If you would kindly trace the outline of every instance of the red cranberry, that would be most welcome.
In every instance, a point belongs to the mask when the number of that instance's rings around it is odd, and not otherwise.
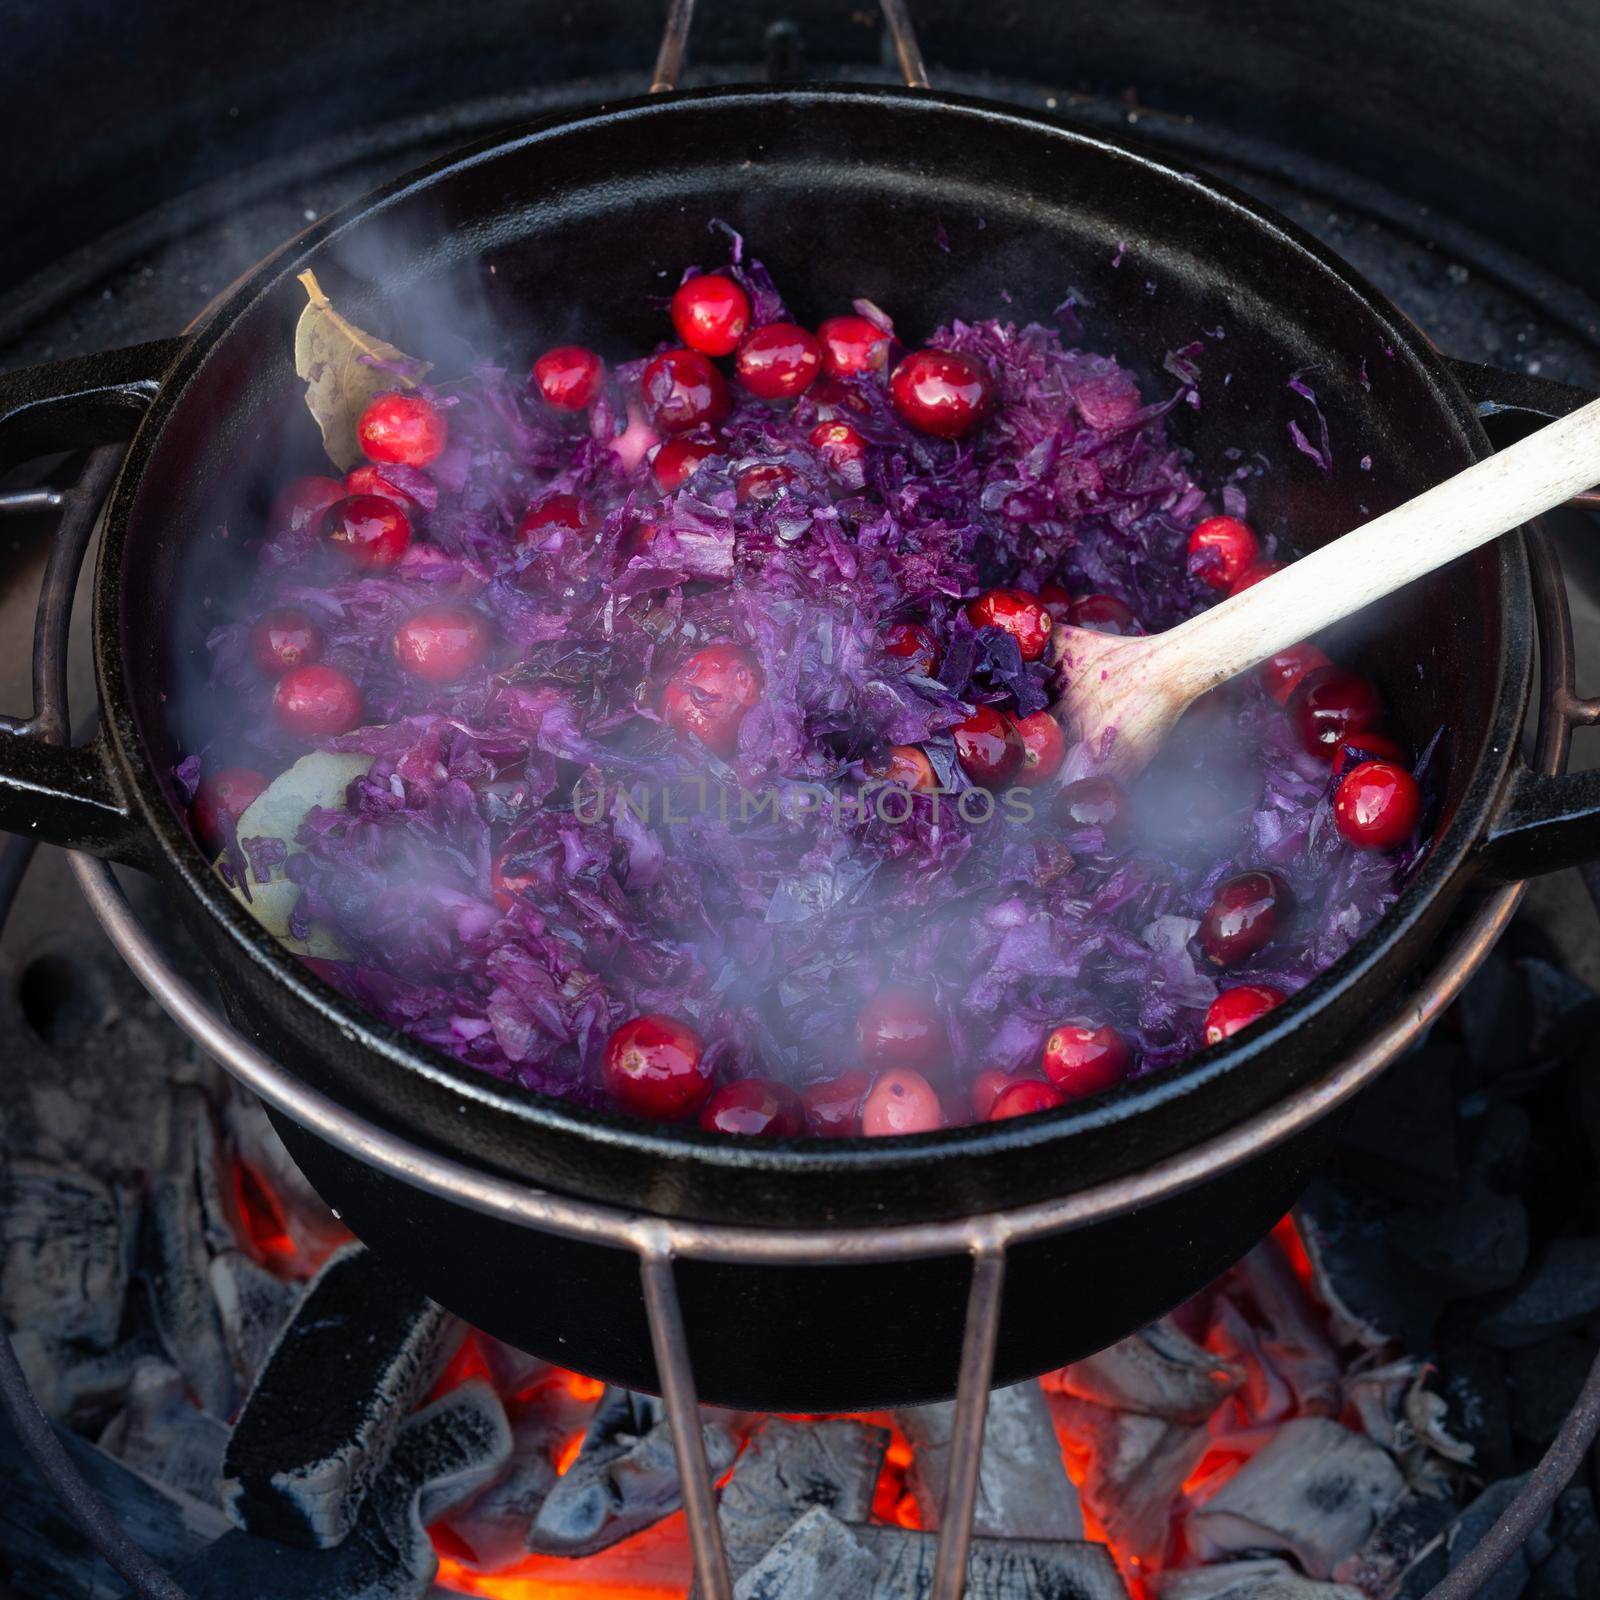
[[[913,792],[934,794],[939,788],[936,773],[927,755],[920,747],[912,745],[890,746],[887,757],[880,768],[874,770],[873,775],[886,782],[899,785]]]
[[[191,819],[196,839],[214,856],[226,843],[223,819],[235,823],[268,785],[268,779],[256,769],[229,767],[220,770],[204,779],[198,787],[191,806]]]
[[[546,404],[557,410],[576,412],[588,409],[599,395],[604,377],[604,363],[598,354],[584,346],[570,345],[552,349],[539,356],[533,367],[534,383]]]
[[[1388,760],[1369,760],[1352,767],[1340,782],[1334,797],[1334,821],[1342,837],[1361,849],[1389,850],[1404,844],[1415,832],[1421,813],[1421,796],[1417,783],[1405,767]]]
[[[943,1125],[943,1112],[936,1092],[921,1074],[908,1068],[896,1068],[882,1074],[864,1100],[861,1115],[861,1132],[869,1137],[911,1134],[936,1130]]]
[[[1274,872],[1251,870],[1232,877],[1219,884],[1199,926],[1198,941],[1208,961],[1223,968],[1240,965],[1266,945],[1274,937],[1293,908],[1293,896],[1286,882]]]
[[[671,438],[659,446],[651,462],[652,475],[663,493],[673,492],[691,477],[702,463],[722,453],[721,443],[689,440],[685,438]]]
[[[855,1028],[863,1060],[871,1066],[924,1069],[942,1062],[948,1054],[948,1042],[942,1018],[930,996],[907,986],[889,986],[878,991],[860,1010]]]
[[[1053,625],[1052,615],[1039,597],[1014,588],[996,588],[985,592],[967,606],[967,615],[975,627],[993,626],[1004,630],[1017,641],[1023,661],[1039,660],[1049,643]]]
[[[683,1021],[665,1014],[649,1013],[625,1022],[610,1035],[601,1061],[604,1085],[619,1108],[633,1115],[664,1122],[684,1121],[696,1115],[712,1092],[712,1078],[701,1037]]]
[[[829,469],[842,476],[848,467],[857,465],[864,459],[867,446],[864,436],[850,424],[836,421],[824,421],[813,428],[809,435],[809,442],[818,452]]]
[[[413,497],[383,477],[381,468],[371,464],[363,464],[351,470],[344,478],[342,488],[345,496],[375,495],[388,499],[408,510],[417,503]]]
[[[433,684],[454,682],[481,665],[490,651],[489,627],[481,614],[469,607],[441,603],[417,611],[397,628],[393,641],[394,654],[401,668],[412,676]]]
[[[1364,761],[1375,760],[1391,761],[1406,765],[1406,758],[1402,748],[1396,741],[1381,734],[1363,733],[1348,736],[1340,741],[1334,752],[1331,765],[1331,775],[1335,781],[1339,779],[1352,767]]]
[[[970,1105],[973,1116],[980,1121],[986,1120],[994,1103],[999,1096],[1013,1081],[1010,1074],[997,1067],[980,1071],[973,1080],[970,1089]]]
[[[264,613],[253,626],[248,640],[252,660],[261,672],[270,677],[279,677],[291,668],[317,661],[321,656],[325,643],[321,631],[305,612],[294,608],[275,608]]]
[[[900,416],[913,428],[944,438],[956,438],[965,434],[978,422],[990,404],[993,384],[979,362],[955,352],[925,349],[906,357],[894,370],[890,380],[891,399]]]
[[[749,328],[750,304],[745,291],[732,278],[716,273],[695,276],[682,283],[672,297],[670,313],[675,328],[684,345],[707,356],[720,357],[732,353]]]
[[[821,367],[821,352],[815,336],[794,323],[776,322],[767,324],[751,333],[740,346],[735,362],[736,373],[743,386],[756,397],[767,400],[789,399],[803,393],[816,379]]]
[[[817,335],[821,348],[824,371],[833,376],[846,376],[881,370],[886,366],[890,336],[879,326],[863,316],[851,314],[828,318],[818,326]]]
[[[1134,614],[1128,606],[1114,596],[1103,594],[1091,594],[1072,601],[1064,618],[1070,625],[1110,635],[1127,637],[1137,635],[1142,631]]]
[[[516,853],[507,851],[495,858],[491,868],[490,885],[492,898],[503,910],[510,911],[514,907],[518,899],[537,883],[535,874],[517,870],[512,864]]]
[[[909,622],[897,622],[887,626],[881,635],[884,652],[906,662],[908,670],[919,675],[931,677],[936,667],[938,656],[937,644],[930,630],[920,624]]]
[[[1023,747],[1023,762],[1017,781],[1027,787],[1038,786],[1051,778],[1062,768],[1067,752],[1066,740],[1059,720],[1048,710],[1040,710],[1018,720],[1015,725]]]
[[[560,549],[566,542],[569,535],[587,536],[594,527],[589,509],[578,496],[568,493],[549,494],[527,510],[518,526],[517,536],[520,541],[542,549]]]
[[[1246,568],[1230,585],[1228,591],[1229,597],[1241,593],[1283,569],[1283,563],[1275,561],[1257,561]]]
[[[645,367],[641,379],[641,392],[657,427],[667,433],[684,433],[702,424],[716,425],[725,419],[731,406],[722,374],[700,353],[687,349],[671,349],[656,357]]]
[[[979,705],[972,716],[952,729],[956,755],[968,776],[975,784],[994,786],[1004,783],[1018,771],[1024,760],[1023,742],[1012,719],[986,705]]]
[[[424,467],[436,460],[444,450],[448,437],[448,426],[444,416],[426,399],[414,393],[391,392],[377,397],[367,406],[358,423],[358,438],[364,454],[374,462]]]
[[[808,1132],[823,1137],[847,1137],[856,1135],[860,1130],[861,1104],[871,1084],[869,1076],[864,1072],[849,1072],[831,1079],[810,1085],[800,1093]]]
[[[1053,1085],[1034,1079],[1020,1079],[1012,1082],[997,1095],[991,1105],[987,1118],[989,1122],[1004,1120],[1056,1108],[1065,1103],[1065,1096]]]
[[[1069,591],[1056,582],[1046,582],[1039,587],[1038,598],[1050,614],[1054,622],[1059,623],[1066,621],[1074,599]]]
[[[1285,1000],[1281,991],[1267,984],[1254,983],[1241,985],[1221,992],[1208,1008],[1203,1027],[1203,1039],[1207,1046],[1215,1045],[1256,1022]]]
[[[1085,1022],[1072,1022],[1055,1027],[1047,1037],[1043,1048],[1041,1067],[1047,1079],[1066,1098],[1076,1098],[1103,1092],[1121,1082],[1126,1074],[1132,1058],[1131,1048],[1126,1039],[1111,1025]]]
[[[343,734],[359,724],[362,712],[361,696],[357,685],[346,673],[323,664],[313,663],[292,668],[280,677],[273,698],[273,713],[280,727],[291,736],[306,739]]]
[[[715,1091],[699,1115],[700,1126],[708,1131],[747,1136],[796,1137],[802,1132],[804,1114],[800,1099],[786,1086],[761,1079],[749,1078],[728,1084]]]
[[[1258,677],[1264,689],[1277,704],[1284,705],[1305,677],[1316,670],[1331,665],[1330,658],[1316,646],[1306,643],[1300,643],[1270,657],[1258,667]]]
[[[284,487],[273,500],[268,513],[267,525],[269,532],[297,529],[315,522],[326,508],[347,492],[337,479],[320,475],[297,478]]]
[[[1215,589],[1226,591],[1256,560],[1260,548],[1255,534],[1244,522],[1229,516],[1214,516],[1204,520],[1192,531],[1188,543],[1188,571]]]
[[[1374,731],[1382,721],[1382,709],[1376,691],[1367,680],[1338,666],[1322,667],[1304,677],[1288,703],[1288,712],[1305,751],[1330,762],[1340,742],[1349,736]]]
[[[735,483],[737,502],[743,504],[751,501],[764,502],[776,498],[795,480],[795,473],[787,466],[776,463],[767,463],[754,466],[741,473]]]
[[[337,502],[323,514],[322,534],[352,567],[363,571],[384,571],[396,565],[410,546],[413,526],[406,512],[391,499],[369,494],[349,496]]]
[[[811,403],[820,420],[839,420],[841,412],[849,412],[859,416],[870,414],[871,404],[858,387],[825,375],[808,392]]]
[[[1129,794],[1111,778],[1097,775],[1084,778],[1067,785],[1061,792],[1060,803],[1063,816],[1072,829],[1099,828],[1108,847],[1114,847],[1125,839],[1131,827],[1132,809]]]
[[[662,696],[661,714],[665,722],[681,734],[692,735],[716,755],[728,757],[737,749],[739,727],[747,711],[759,701],[763,676],[753,654],[739,645],[724,643],[706,647],[679,665],[671,675]]]

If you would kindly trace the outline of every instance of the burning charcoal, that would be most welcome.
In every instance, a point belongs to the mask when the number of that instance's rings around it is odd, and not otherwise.
[[[1472,1464],[1479,1473],[1491,1479],[1508,1473],[1511,1465],[1509,1402],[1501,1354],[1474,1341],[1450,1346],[1439,1356],[1437,1386],[1446,1406],[1445,1427],[1472,1450]]]
[[[1419,1360],[1407,1358],[1348,1375],[1343,1384],[1346,1408],[1354,1413],[1366,1435],[1394,1455],[1398,1455],[1410,1442],[1410,1421],[1406,1414],[1406,1398],[1417,1382],[1423,1366]]]
[[[231,1530],[174,1575],[194,1600],[307,1600],[423,1600],[438,1569],[438,1560],[425,1528],[473,1494],[502,1468],[512,1445],[502,1406],[488,1385],[476,1380],[462,1385],[422,1411],[404,1420],[388,1463],[373,1484],[347,1537],[335,1549],[316,1552]]]
[[[1541,1446],[1548,1444],[1565,1420],[1595,1360],[1598,1342],[1592,1337],[1573,1333],[1510,1352],[1506,1363],[1513,1432],[1524,1441]]]
[[[1156,1575],[1152,1586],[1156,1600],[1364,1600],[1363,1592],[1341,1583],[1327,1583],[1305,1578],[1280,1559],[1260,1559],[1231,1562],[1197,1569],[1171,1571]]]
[[[551,1364],[477,1330],[474,1337],[484,1359],[497,1392],[504,1394],[521,1393],[552,1371]]]
[[[730,1565],[735,1577],[752,1567],[804,1512],[817,1505],[848,1524],[864,1522],[871,1511],[873,1493],[889,1442],[888,1431],[846,1419],[808,1423],[772,1418],[751,1435],[722,1494],[720,1516]]]
[[[163,1170],[151,1184],[145,1208],[142,1271],[156,1328],[171,1360],[184,1375],[203,1408],[220,1418],[232,1414],[237,1390],[233,1368],[209,1276],[211,1245],[220,1223],[204,1204],[207,1186],[197,1178],[208,1148],[215,1157],[214,1140],[208,1139],[209,1115],[189,1091],[175,1103],[168,1154]]]
[[[566,1435],[565,1418],[537,1400],[523,1407],[510,1424],[511,1452],[503,1473],[451,1516],[447,1524],[464,1564],[477,1571],[494,1572],[517,1561],[525,1554],[531,1527],[552,1486],[558,1482],[555,1460]]]
[[[241,1412],[227,1451],[224,1499],[233,1520],[245,1531],[292,1544],[322,1547],[338,1543],[352,1527],[368,1490],[382,1469],[404,1417],[434,1383],[462,1330],[447,1312],[393,1276],[365,1249],[355,1244],[334,1255],[311,1284],[268,1357]]]
[[[1172,1423],[1202,1423],[1243,1384],[1246,1375],[1242,1366],[1224,1360],[1188,1338],[1169,1317],[1088,1358],[1064,1368],[1044,1380],[1046,1387],[1104,1406],[1156,1416]]]
[[[1475,1465],[1476,1457],[1474,1446],[1451,1431],[1450,1407],[1445,1398],[1427,1385],[1432,1370],[1424,1367],[1406,1393],[1404,1401],[1404,1417],[1412,1439],[1442,1461],[1458,1466]],[[1397,1428],[1398,1454],[1409,1448],[1403,1429]],[[1415,1479],[1418,1474],[1413,1470],[1407,1474]]]
[[[978,1538],[972,1541],[967,1571],[966,1600],[1127,1600],[1127,1592],[1107,1547],[1102,1543]],[[874,1600],[922,1600],[931,1590],[938,1535],[891,1525],[867,1525],[851,1529],[858,1540],[875,1558],[879,1569],[871,1593]]]
[[[95,1553],[51,1486],[47,1485],[7,1424],[0,1422],[0,1569],[18,1592],[61,1600],[104,1600],[125,1591],[121,1580]],[[71,1459],[106,1504],[112,1519],[159,1565],[168,1569],[189,1559],[227,1532],[222,1512],[155,1484],[86,1441],[58,1428],[57,1434]]]
[[[1453,1066],[1458,1052],[1438,1042],[1431,1042],[1395,1063],[1359,1100],[1344,1133],[1339,1152],[1339,1170],[1354,1180],[1396,1200],[1424,1206],[1451,1201],[1456,1195],[1459,1171]]]
[[[1242,1421],[1248,1426],[1274,1423],[1291,1416],[1297,1403],[1290,1384],[1277,1372],[1264,1350],[1262,1333],[1252,1325],[1244,1311],[1229,1298],[1219,1297],[1213,1304],[1210,1338],[1220,1354],[1224,1354],[1245,1371],[1245,1382],[1238,1394],[1238,1407]]]
[[[1510,1348],[1532,1344],[1553,1335],[1567,1332],[1600,1315],[1600,1237],[1555,1239],[1546,1249],[1529,1277],[1498,1310],[1478,1325],[1478,1336],[1499,1347]]]
[[[260,1178],[279,1208],[287,1234],[307,1266],[319,1266],[332,1251],[349,1241],[349,1232],[324,1203],[299,1170],[270,1121],[262,1104],[245,1090],[237,1089],[224,1114],[225,1125],[237,1156]]]
[[[81,1169],[18,1159],[0,1169],[0,1311],[9,1325],[35,1330],[52,1338],[80,1342],[98,1351],[110,1350],[120,1328],[137,1232],[137,1200],[131,1192],[110,1186]]]
[[[986,1420],[974,1525],[975,1532],[991,1536],[1048,1539],[1082,1539],[1084,1528],[1077,1492],[1066,1474],[1050,1411],[1037,1381],[992,1392]],[[916,1450],[907,1480],[926,1528],[937,1530],[948,1482],[955,1404],[951,1402],[898,1410],[895,1418]]]
[[[1248,1552],[1281,1551],[1291,1554],[1309,1575],[1323,1579],[1361,1546],[1398,1499],[1405,1483],[1389,1455],[1370,1441],[1324,1417],[1291,1420],[1224,1486],[1190,1514],[1185,1525],[1190,1548],[1201,1561],[1215,1561]]]
[[[1261,1341],[1262,1352],[1275,1371],[1289,1383],[1302,1414],[1336,1416],[1341,1406],[1341,1364],[1323,1329],[1322,1321],[1278,1244],[1269,1238],[1249,1252],[1232,1271],[1228,1280],[1244,1289],[1266,1326]]]
[[[663,1401],[612,1387],[603,1395],[576,1459],[542,1502],[527,1536],[527,1548],[540,1553],[580,1556],[594,1553],[661,1519],[681,1504],[681,1486]],[[738,1446],[726,1428],[715,1423],[702,1426],[709,1467],[716,1475],[732,1463]]]
[[[1517,1281],[1525,1265],[1529,1244],[1528,1214],[1521,1197],[1498,1195],[1480,1182],[1471,1183],[1466,1197],[1452,1205],[1401,1210],[1389,1222],[1387,1232],[1393,1254],[1421,1271],[1451,1299],[1482,1294],[1509,1287]]]
[[[1366,1595],[1393,1596],[1403,1580],[1436,1541],[1455,1515],[1455,1501],[1450,1493],[1421,1494],[1408,1490],[1359,1551],[1339,1564],[1333,1577]]]
[[[1442,1303],[1438,1291],[1421,1282],[1414,1271],[1397,1269],[1385,1232],[1394,1208],[1329,1179],[1319,1179],[1306,1190],[1294,1214],[1314,1271],[1317,1296],[1329,1308],[1335,1338],[1376,1350],[1397,1339],[1412,1350],[1430,1347]]]
[[[238,1235],[237,1209],[226,1196],[224,1180],[225,1165],[215,1111],[204,1092],[195,1085],[181,1085],[174,1091],[170,1108],[170,1139],[167,1166],[180,1180],[191,1176],[198,1203],[202,1234],[208,1255],[236,1247]]]
[[[108,1353],[85,1355],[81,1348],[67,1346],[47,1336],[25,1328],[12,1335],[12,1345],[40,1409],[53,1420],[86,1427],[103,1420],[124,1401],[138,1361],[159,1356],[162,1350],[153,1332],[143,1331]]]
[[[251,1384],[305,1289],[302,1283],[281,1279],[240,1251],[229,1250],[214,1256],[207,1270],[228,1350],[239,1385],[245,1389]]]
[[[822,1507],[815,1507],[797,1520],[735,1587],[735,1600],[872,1600],[877,1561],[848,1528]]]
[[[189,1399],[182,1374],[163,1361],[147,1359],[137,1363],[124,1408],[99,1436],[99,1447],[147,1477],[198,1500],[220,1507],[219,1488],[224,1454],[230,1431],[226,1423],[198,1409]]]
[[[1104,1528],[1108,1538],[1126,1553],[1146,1562],[1161,1558],[1168,1540],[1174,1499],[1207,1452],[1211,1438],[1205,1426],[1177,1424],[1131,1412],[1122,1412],[1059,1395],[1051,1403],[1061,1435],[1088,1452],[1090,1466],[1081,1486],[1084,1504]]]

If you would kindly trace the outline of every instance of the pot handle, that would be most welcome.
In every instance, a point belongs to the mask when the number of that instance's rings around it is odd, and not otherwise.
[[[58,508],[61,515],[48,558],[36,618],[34,658],[34,711],[26,718],[0,715],[0,830],[136,864],[145,858],[144,837],[116,787],[103,734],[87,746],[70,746],[56,716],[40,705],[63,680],[66,625],[77,575],[114,462],[102,460],[89,466],[79,486],[59,493],[0,495],[0,509]],[[56,452],[117,443],[129,439],[155,395],[161,376],[183,347],[176,338],[0,374],[0,474],[21,462]]]
[[[1600,859],[1600,770],[1545,775],[1520,765],[1516,767],[1477,856],[1482,875],[1493,880],[1512,881]],[[1540,377],[1459,361],[1450,364],[1482,420],[1503,417],[1525,419],[1531,426],[1569,414],[1595,398],[1589,391]],[[1585,700],[1573,693],[1568,670],[1546,677],[1550,713],[1577,727],[1600,723],[1600,700]],[[1565,637],[1562,641],[1546,640],[1546,649],[1556,648],[1570,659],[1570,630],[1564,592],[1556,593],[1554,623]],[[1584,495],[1575,503],[1591,508],[1600,507],[1600,498]]]

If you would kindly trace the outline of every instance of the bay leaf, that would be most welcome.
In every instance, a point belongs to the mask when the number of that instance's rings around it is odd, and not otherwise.
[[[294,851],[296,835],[313,808],[336,809],[343,807],[348,784],[366,773],[372,764],[371,756],[314,751],[280,774],[237,819],[238,839],[273,838]],[[313,925],[303,940],[293,936],[289,922],[300,897],[300,887],[287,877],[281,865],[272,869],[270,883],[259,884],[251,871],[248,886],[223,881],[261,926],[296,954],[341,960],[348,954],[326,928]]]
[[[356,429],[360,418],[370,401],[380,393],[411,387],[430,369],[430,364],[413,359],[393,345],[353,325],[334,308],[311,270],[298,275],[309,299],[296,326],[294,349],[296,374],[307,383],[306,404],[319,427],[328,456],[341,471],[347,471],[363,460]],[[373,363],[396,363],[401,370]]]

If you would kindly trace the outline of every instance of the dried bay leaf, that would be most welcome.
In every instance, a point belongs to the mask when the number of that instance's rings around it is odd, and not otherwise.
[[[341,471],[348,471],[363,460],[356,429],[361,415],[376,394],[414,386],[431,365],[412,358],[393,345],[354,326],[334,308],[309,269],[298,277],[309,299],[296,327],[294,347],[296,373],[307,383],[306,404],[321,431],[327,455]]]

